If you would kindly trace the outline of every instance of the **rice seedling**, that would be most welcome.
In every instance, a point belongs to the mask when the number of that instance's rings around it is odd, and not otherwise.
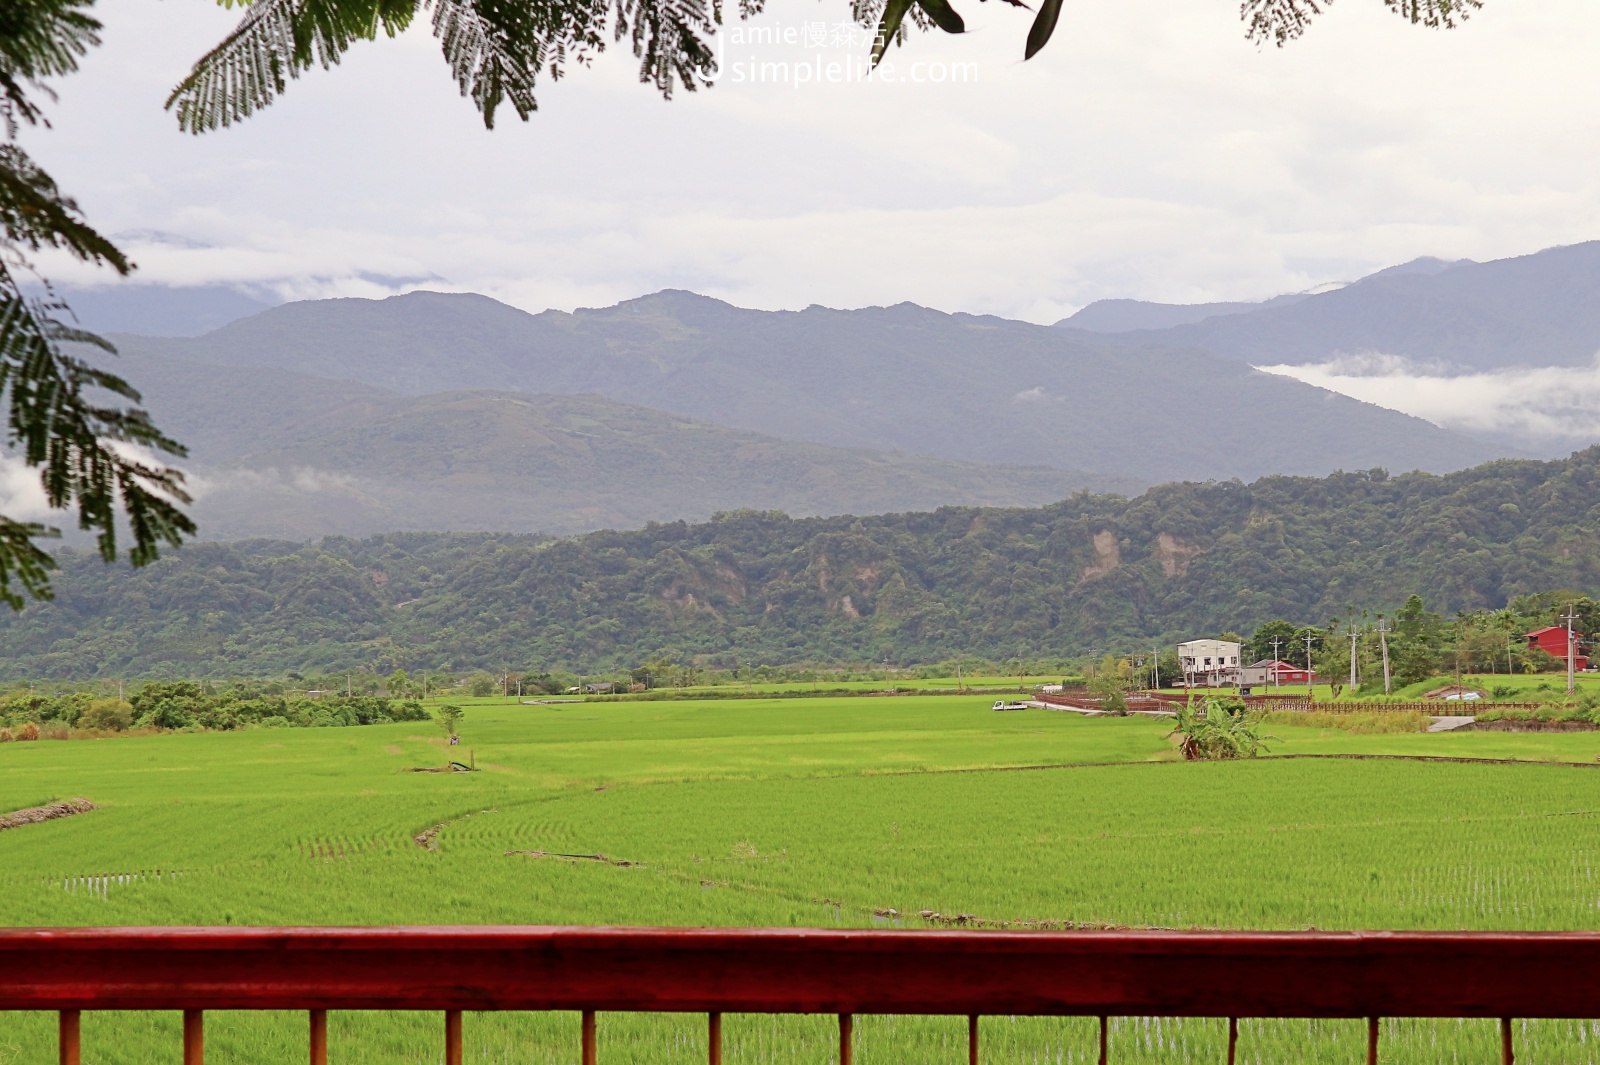
[[[460,731],[480,773],[415,773],[453,756],[438,730],[408,724],[12,744],[0,746],[0,813],[51,795],[85,795],[98,810],[0,833],[0,920],[10,925],[171,924],[589,923],[1030,928],[1102,924],[1169,927],[1597,929],[1600,918],[1600,770],[1557,765],[1277,759],[1183,763],[1160,723],[1135,718],[1093,721],[1047,712],[992,714],[981,697],[470,708]],[[1510,751],[1593,763],[1595,734],[1362,735],[1274,724],[1274,753],[1399,751],[1489,757]],[[435,1015],[355,1013],[333,1016],[334,1059],[405,1063],[438,1061],[440,1019]],[[468,1053],[485,1062],[567,1062],[576,1055],[576,1016],[487,1014],[468,1017]],[[782,1064],[831,1060],[836,1033],[829,1018],[745,1016],[727,1018],[725,1061]],[[1246,1021],[1241,1061],[1355,1061],[1366,1038],[1359,1022]],[[1092,1020],[985,1018],[985,1061],[1085,1062],[1098,1053]],[[619,1014],[600,1018],[604,1062],[703,1061],[704,1018]],[[950,1062],[965,1052],[961,1018],[862,1017],[857,1030],[859,1062]],[[1226,1038],[1220,1022],[1121,1017],[1111,1029],[1114,1061],[1220,1061]],[[304,1052],[302,1015],[222,1012],[208,1021],[212,1061],[298,1061]],[[1403,1020],[1385,1023],[1385,1061],[1489,1060],[1498,1040],[1492,1024]],[[90,1013],[85,1023],[85,1055],[102,1063],[147,1062],[175,1052],[176,1016]],[[1600,1030],[1586,1022],[1529,1022],[1518,1036],[1524,1060],[1594,1061]],[[14,1013],[0,1019],[0,1062],[43,1062],[53,1055],[52,1018]]]

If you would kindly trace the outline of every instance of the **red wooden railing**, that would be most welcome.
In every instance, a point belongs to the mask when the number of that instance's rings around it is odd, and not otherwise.
[[[80,1010],[184,1010],[184,1062],[202,1065],[205,1009],[307,1009],[311,1063],[326,1065],[328,1009],[442,1010],[447,1065],[461,1065],[461,1011],[581,1010],[583,1062],[596,1065],[595,1011],[706,1012],[712,1065],[720,1061],[722,1012],[838,1014],[841,1064],[850,1064],[855,1013],[951,1014],[969,1017],[969,1061],[978,1062],[978,1018],[983,1015],[1081,1015],[1101,1018],[1101,1062],[1105,1061],[1107,1016],[1172,1016],[1229,1018],[1231,1063],[1240,1017],[1368,1018],[1368,1062],[1377,1062],[1379,1017],[1500,1018],[1504,1062],[1512,1062],[1511,1018],[1600,1018],[1600,933],[1442,933],[986,932],[518,927],[422,927],[414,928],[164,928],[0,930],[0,1010],[60,1010],[60,1061],[78,1062]]]

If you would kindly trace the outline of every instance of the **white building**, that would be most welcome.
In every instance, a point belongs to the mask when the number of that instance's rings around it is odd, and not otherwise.
[[[1219,673],[1231,678],[1240,666],[1241,643],[1203,639],[1178,644],[1178,656],[1186,678],[1201,682],[1216,682],[1224,679]]]

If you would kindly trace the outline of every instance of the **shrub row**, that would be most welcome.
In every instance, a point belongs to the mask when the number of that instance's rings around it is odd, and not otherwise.
[[[0,699],[0,739],[34,739],[43,734],[49,739],[66,728],[120,733],[129,729],[194,730],[227,730],[252,727],[321,727],[367,725],[399,721],[426,721],[432,719],[419,701],[376,696],[330,696],[318,699],[295,697],[207,693],[198,683],[182,681],[150,683],[127,699],[97,698],[79,692],[52,696],[28,692],[13,692]]]
[[[1551,705],[1534,710],[1507,709],[1501,710],[1488,710],[1475,715],[1477,721],[1486,722],[1501,720],[1510,721],[1533,721],[1550,722],[1577,721],[1600,724],[1600,705],[1584,705],[1592,701],[1586,698],[1576,706]]]
[[[1425,732],[1431,723],[1429,715],[1417,711],[1373,712],[1272,711],[1263,716],[1264,723],[1314,728],[1336,729],[1356,734],[1375,734]]]

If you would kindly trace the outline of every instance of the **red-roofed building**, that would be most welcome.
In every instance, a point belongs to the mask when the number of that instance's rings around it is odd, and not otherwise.
[[[1565,662],[1568,652],[1568,630],[1564,627],[1550,626],[1525,634],[1529,649],[1538,648]],[[1578,644],[1582,634],[1574,631],[1572,635],[1574,648],[1573,668],[1580,671],[1587,668],[1588,660],[1582,653],[1576,653]]]
[[[1312,675],[1305,669],[1281,660],[1263,660],[1253,664],[1249,669],[1265,671],[1268,683],[1272,683],[1275,675],[1277,683],[1298,685],[1308,683]]]

